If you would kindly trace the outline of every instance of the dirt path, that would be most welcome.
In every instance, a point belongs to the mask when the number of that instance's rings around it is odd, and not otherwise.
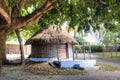
[[[106,60],[102,58],[97,58],[96,60],[102,63],[110,65],[118,68],[119,71],[120,69],[120,61],[116,60]]]
[[[103,57],[99,57],[94,55],[92,55],[92,58],[95,59],[100,62],[106,64],[110,65],[114,67],[115,67],[119,68],[117,69],[120,70],[120,61],[112,58],[110,59],[104,59]]]
[[[4,72],[3,70],[1,77],[0,76],[0,80],[120,80],[120,74],[119,76],[120,72],[120,71],[112,71],[114,72],[106,71],[90,71],[86,73],[82,74],[74,75],[61,75],[47,76],[36,75],[26,72],[25,73],[22,69],[22,67],[16,66],[12,67],[6,66],[4,68]]]

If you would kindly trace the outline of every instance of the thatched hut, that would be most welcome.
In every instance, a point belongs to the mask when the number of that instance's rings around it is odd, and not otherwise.
[[[58,30],[58,29],[52,26],[48,27],[50,28],[42,29],[41,31],[41,29],[36,32],[31,38],[27,40],[26,44],[31,44],[32,46],[31,53],[31,57],[34,58],[48,58],[48,59],[52,58],[56,58],[58,60],[59,58],[59,60],[63,58],[72,58],[73,56],[73,51],[72,46],[75,44],[77,44],[77,41],[68,34],[70,33],[66,33],[68,32],[62,30]]]

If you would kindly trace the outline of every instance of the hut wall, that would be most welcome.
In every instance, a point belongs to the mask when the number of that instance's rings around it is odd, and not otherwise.
[[[20,49],[18,44],[7,44],[6,47],[6,59],[11,60],[20,59],[20,55],[21,57],[20,53]],[[31,46],[29,45],[24,45],[24,57],[27,58],[28,58],[28,57],[31,53]]]
[[[7,44],[6,47],[6,54],[20,54],[20,52],[19,45],[15,44]]]
[[[32,50],[31,57],[34,58],[57,58],[57,52],[58,52],[60,58],[66,58],[66,54],[67,56],[66,51],[67,53],[66,48],[66,44],[62,44],[58,45],[54,44],[50,44],[38,45],[32,44]],[[59,51],[57,51],[57,50],[58,50]]]
[[[68,44],[68,58],[73,58],[73,53],[72,44]]]
[[[20,54],[20,49],[18,44],[7,44],[6,47],[6,54]],[[25,55],[27,55],[31,53],[31,45],[24,45],[24,51]]]

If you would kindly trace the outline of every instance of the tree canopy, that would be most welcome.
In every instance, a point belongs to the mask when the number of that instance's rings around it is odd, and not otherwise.
[[[43,27],[46,24],[54,23],[58,25],[62,24],[64,21],[68,20],[69,22],[69,26],[73,28],[75,28],[76,24],[78,27],[79,25],[78,30],[80,30],[84,28],[87,30],[89,30],[89,26],[88,23],[92,25],[94,28],[95,29],[99,29],[99,24],[104,23],[104,24],[106,28],[107,29],[112,30],[117,28],[119,26],[114,23],[115,22],[117,21],[119,24],[120,19],[119,18],[120,6],[120,2],[117,0],[64,0],[60,5],[56,5],[55,8],[48,12],[47,14],[43,15],[42,20],[41,18],[39,22]]]
[[[114,25],[113,21],[120,21],[119,17],[120,7],[120,1],[118,0],[16,0],[4,0],[0,2],[0,17],[1,23],[0,21],[1,26],[4,26],[6,24],[10,26],[15,25],[13,26],[18,26],[14,28],[16,29],[30,24],[36,23],[39,20],[39,24],[42,26],[44,26],[47,24],[49,24],[54,23],[59,25],[63,23],[63,22],[67,20],[71,23],[69,23],[70,27],[74,28],[77,25],[80,27],[77,29],[81,30],[81,28],[84,28],[89,29],[88,25],[87,24],[89,23],[93,25],[95,29],[98,29],[98,24],[103,23],[105,24],[106,28],[112,29],[113,28],[117,26],[115,25]],[[44,6],[45,9],[46,10],[41,13],[40,12]],[[40,15],[42,14],[45,13],[40,20],[39,19],[41,17]],[[47,12],[47,11],[51,9],[52,9],[51,11]],[[11,31],[14,29],[12,28],[10,31]],[[12,24],[12,25],[9,24],[13,23]],[[3,27],[0,28],[3,29]],[[54,4],[54,9],[53,7]],[[108,26],[109,24],[109,28]]]
[[[93,27],[94,31],[97,30],[99,30],[101,26],[100,25],[100,24],[104,24],[104,27],[107,29],[105,30],[116,31],[119,29],[119,24],[120,20],[119,18],[120,6],[120,2],[117,0],[63,0],[57,0],[53,9],[48,12],[42,16],[40,20],[38,21],[38,25],[32,25],[31,27],[25,27],[24,30],[25,31],[26,29],[31,31],[32,32],[36,31],[36,30],[40,27],[45,27],[50,24],[54,24],[53,23],[59,26],[64,22],[67,21],[69,22],[69,27],[75,29],[76,29],[75,27],[77,26],[77,31],[79,31],[83,29],[85,29],[85,31],[89,31],[90,27],[90,24]],[[22,11],[22,16],[24,16],[30,14],[34,11],[36,7],[30,6],[28,7],[30,8],[23,8]],[[29,31],[26,32],[30,33]]]
[[[119,29],[119,23],[120,19],[119,18],[120,6],[120,2],[117,0],[56,0],[56,2],[54,4],[54,8],[42,16],[40,20],[38,20],[38,23],[25,27],[21,30],[24,36],[30,36],[38,29],[40,28],[47,27],[47,25],[55,23],[53,24],[55,24],[59,26],[64,22],[67,21],[69,22],[69,27],[75,29],[76,29],[75,27],[77,26],[77,31],[79,31],[83,29],[85,29],[85,31],[89,31],[90,27],[89,25],[91,25],[93,27],[94,31],[100,29],[100,24],[104,24],[104,26],[106,29],[107,30],[114,31],[118,31]],[[33,14],[35,10],[40,8],[44,3],[45,5],[46,0],[28,0],[27,5],[24,6],[20,11],[20,16],[24,17]],[[17,1],[12,0],[8,0],[9,4],[12,5],[11,7],[15,6],[16,2]],[[24,38],[28,39],[26,37]]]

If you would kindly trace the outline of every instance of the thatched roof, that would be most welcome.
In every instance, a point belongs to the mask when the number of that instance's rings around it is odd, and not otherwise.
[[[48,43],[46,44],[53,43],[66,43],[77,44],[77,42],[73,37],[72,38],[68,32],[62,30],[60,31],[57,30],[57,28],[51,27],[44,29],[41,30],[41,29],[36,32],[31,38],[26,41],[26,44],[44,44]]]

